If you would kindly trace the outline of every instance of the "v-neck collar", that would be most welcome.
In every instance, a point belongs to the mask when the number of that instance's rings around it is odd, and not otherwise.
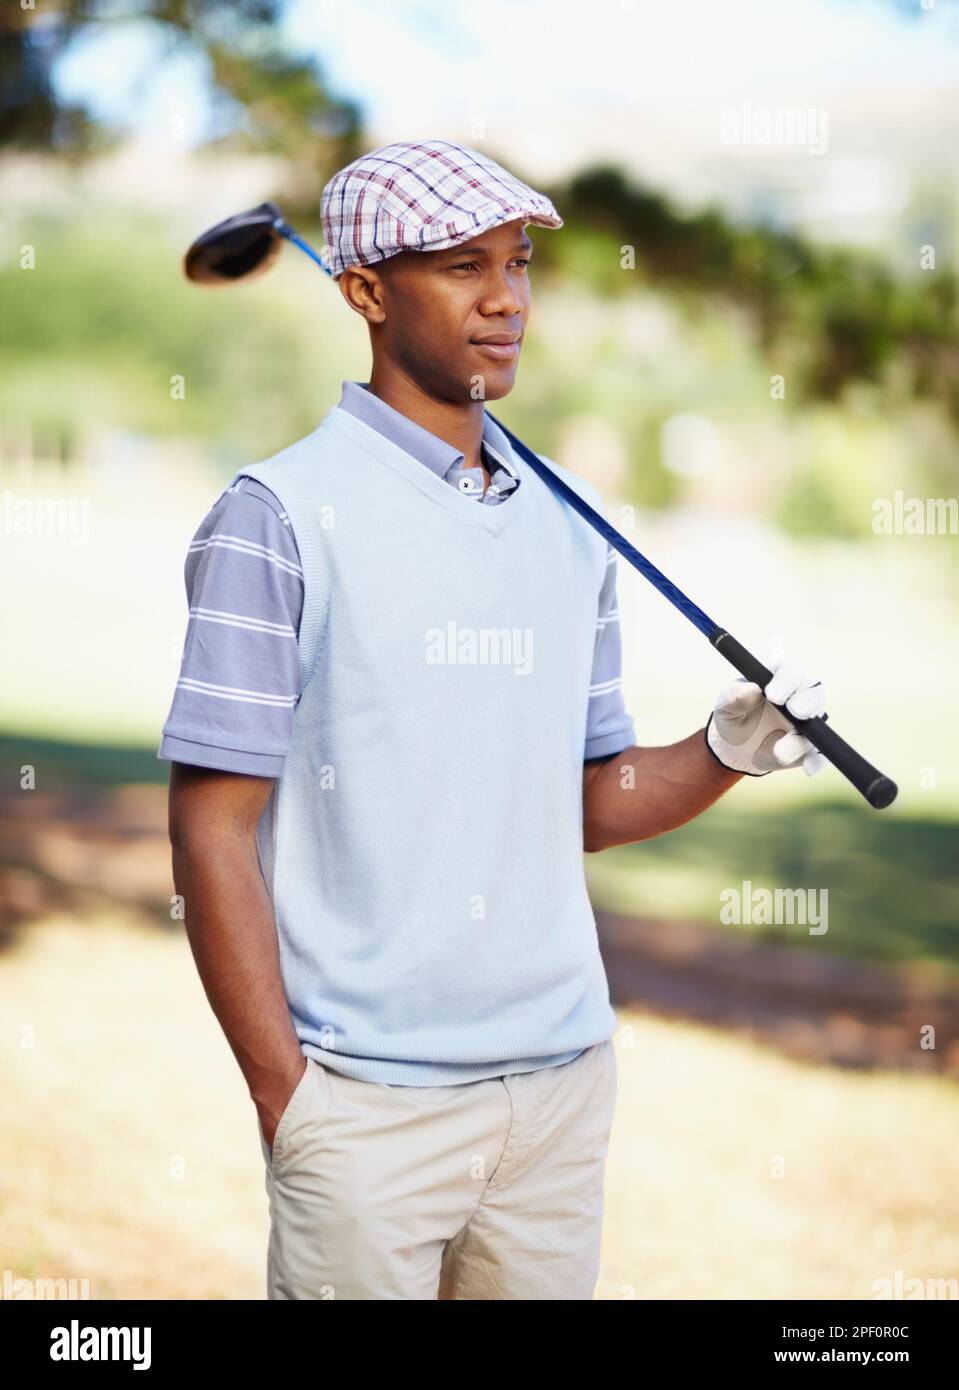
[[[524,507],[531,473],[516,457],[506,435],[484,410],[483,440],[502,455],[509,467],[521,477],[521,484],[505,499],[493,507],[459,491],[412,455],[363,420],[337,405],[330,409],[323,423],[351,440],[367,453],[388,466],[435,502],[495,535],[501,533]]]

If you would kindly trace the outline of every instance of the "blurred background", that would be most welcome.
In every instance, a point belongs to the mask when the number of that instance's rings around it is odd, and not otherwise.
[[[270,276],[223,293],[188,287],[179,268],[186,245],[208,224],[269,198],[318,246],[322,183],[359,152],[393,140],[436,136],[477,147],[550,195],[567,223],[560,233],[534,229],[533,312],[516,389],[497,411],[530,444],[598,484],[611,520],[705,608],[766,660],[797,656],[828,683],[832,721],[901,786],[893,808],[875,814],[831,771],[747,781],[698,821],[662,839],[586,857],[586,869],[619,1020],[620,1100],[610,1148],[600,1299],[876,1297],[883,1287],[959,1298],[959,1206],[953,1173],[959,1117],[957,647],[959,9],[947,0],[692,1],[673,7],[628,0],[484,0],[482,7],[434,0],[51,1],[5,8],[1,26],[0,314],[0,651],[0,1088],[0,1269],[22,1279],[76,1278],[97,1298],[263,1298],[267,1217],[255,1113],[171,913],[165,764],[156,757],[187,631],[183,565],[195,529],[233,472],[310,432],[338,398],[342,379],[368,379],[367,332],[322,274],[290,249]],[[729,668],[623,560],[618,564],[625,692],[641,744],[671,743],[703,724]],[[722,919],[724,900],[801,888],[828,905],[828,930]]]

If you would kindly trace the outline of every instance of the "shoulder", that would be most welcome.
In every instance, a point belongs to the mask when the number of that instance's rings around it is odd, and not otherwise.
[[[239,472],[223,490],[208,511],[204,524],[207,528],[224,521],[247,524],[256,530],[264,530],[277,534],[283,531],[292,533],[288,517],[281,499],[266,485],[247,473]]]
[[[285,515],[281,501],[271,489],[250,474],[239,472],[222,492],[214,505],[224,512],[235,514],[248,513],[252,515],[259,515],[264,507],[281,521]]]
[[[268,560],[295,577],[300,577],[302,572],[297,540],[282,501],[268,488],[251,477],[239,475],[224,488],[209,509],[194,534],[188,550],[187,564],[206,556],[206,565],[214,564],[217,570],[242,568],[245,556]]]
[[[296,503],[315,501],[317,476],[322,471],[324,485],[353,477],[357,474],[349,454],[349,439],[334,424],[331,410],[314,430],[269,456],[238,470],[234,480],[242,476],[256,480],[279,500],[282,509]]]

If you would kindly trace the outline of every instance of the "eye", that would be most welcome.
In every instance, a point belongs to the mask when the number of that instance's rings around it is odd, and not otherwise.
[[[474,261],[463,262],[451,264],[447,269],[456,270],[468,270],[478,268],[478,263]],[[513,264],[519,265],[525,270],[530,263],[530,259],[525,257],[518,257],[513,259]]]

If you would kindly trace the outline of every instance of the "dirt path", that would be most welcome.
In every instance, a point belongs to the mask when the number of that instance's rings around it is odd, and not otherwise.
[[[943,986],[941,972],[925,966],[882,966],[773,944],[751,941],[694,923],[637,919],[599,911],[595,914],[614,1005],[635,1007],[664,1018],[696,1020],[750,1037],[798,1059],[862,1068],[884,1067],[959,1077],[959,995]],[[922,1047],[923,1030],[934,1029],[936,1048]]]

